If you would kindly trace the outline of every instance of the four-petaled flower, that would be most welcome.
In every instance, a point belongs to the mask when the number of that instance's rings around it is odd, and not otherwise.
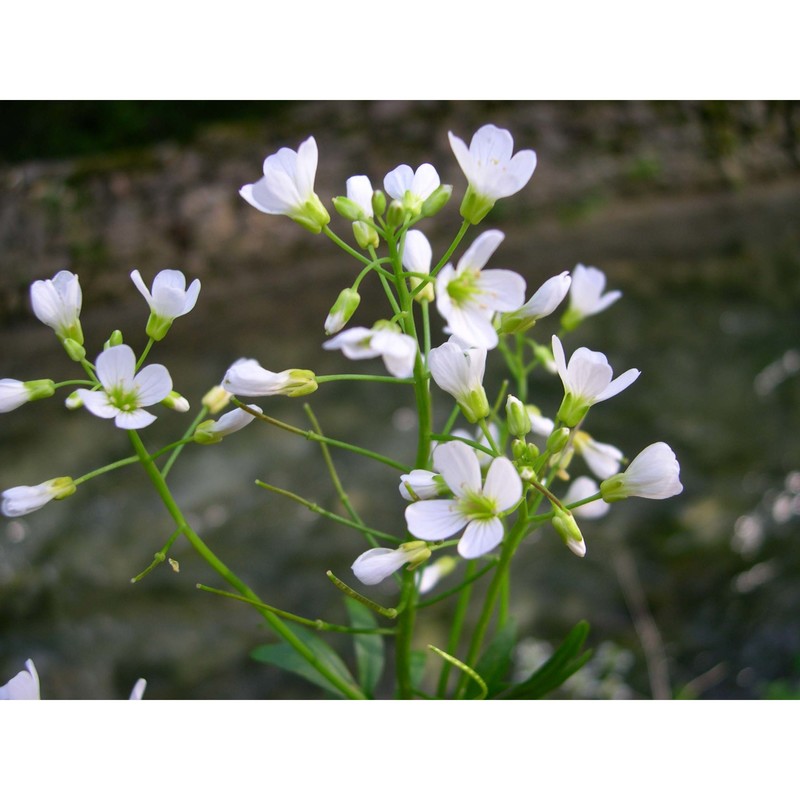
[[[253,206],[264,213],[279,215],[286,215],[311,232],[318,233],[330,222],[330,216],[314,190],[314,183],[318,160],[318,152],[315,137],[310,137],[301,144],[296,152],[285,147],[265,159],[263,167],[264,176],[255,183],[243,186],[240,190],[240,195]]]
[[[96,390],[78,389],[77,393],[84,406],[93,414],[101,418],[114,419],[116,427],[124,429],[141,429],[155,421],[157,417],[143,408],[162,402],[172,390],[172,380],[165,366],[158,364],[147,365],[136,374],[136,358],[130,346],[122,344],[108,348],[98,356],[95,366],[97,378],[102,388]]]
[[[440,388],[454,397],[468,422],[475,423],[489,414],[489,404],[482,384],[484,375],[487,351],[482,348],[467,347],[460,345],[456,339],[452,337],[449,341],[429,351],[429,366],[433,380]]]
[[[567,331],[572,330],[585,318],[600,313],[622,296],[621,291],[615,290],[603,294],[606,282],[605,274],[600,270],[592,266],[587,267],[578,263],[572,273],[572,283],[570,289],[570,297],[568,306],[561,320],[562,327]]]
[[[291,369],[276,373],[262,368],[257,360],[243,358],[237,360],[227,371],[221,384],[224,389],[234,395],[257,396],[287,395],[291,397],[300,396],[313,392],[318,388],[313,371],[299,369]]]
[[[78,276],[63,269],[57,273],[52,280],[37,280],[31,285],[30,295],[33,312],[39,320],[53,329],[61,340],[70,339],[79,345],[83,345],[84,339],[79,318],[82,302],[82,295]]]
[[[468,559],[480,557],[492,549],[503,539],[504,527],[500,517],[514,508],[522,498],[522,482],[512,462],[503,456],[493,459],[482,482],[480,464],[475,450],[462,442],[448,442],[438,446],[433,453],[434,466],[454,495],[454,499],[437,499],[421,500],[408,506],[405,513],[407,525],[411,535],[426,541],[435,541],[450,537],[464,530],[458,545],[458,553]]]
[[[606,479],[599,485],[603,498],[607,503],[634,496],[650,499],[665,499],[681,493],[683,489],[680,479],[680,467],[674,452],[665,442],[658,442],[648,446],[635,457],[624,472]]]
[[[186,287],[186,278],[180,270],[162,270],[156,276],[152,285],[152,292],[148,290],[138,270],[133,270],[131,274],[132,281],[148,303],[151,312],[146,329],[148,336],[158,341],[164,338],[175,318],[189,313],[195,306],[201,286],[199,279],[193,280],[188,289]]]
[[[450,264],[445,265],[436,278],[436,301],[439,312],[447,321],[450,332],[471,345],[491,349],[498,345],[498,335],[492,322],[495,312],[517,310],[523,302],[526,284],[524,278],[511,270],[500,269],[482,270],[505,236],[501,231],[491,230],[481,234],[466,251],[455,268]]]
[[[52,500],[68,497],[77,490],[71,477],[59,477],[44,482],[35,486],[18,486],[2,491],[2,512],[5,516],[14,517],[25,515],[41,508]]]
[[[473,136],[468,149],[463,140],[449,132],[450,144],[458,162],[468,181],[468,188],[461,205],[461,215],[472,224],[478,224],[491,209],[497,200],[511,195],[521,190],[530,180],[537,163],[536,153],[531,150],[520,151],[513,155],[513,138],[508,130],[488,124],[481,127]]]
[[[413,336],[401,333],[398,327],[392,323],[379,322],[371,329],[363,327],[356,327],[343,331],[324,343],[323,348],[327,350],[340,349],[346,357],[352,360],[361,360],[381,356],[389,373],[398,378],[407,378],[412,375],[418,350],[417,343]]]
[[[409,165],[401,164],[384,177],[384,187],[387,194],[402,204],[403,209],[413,216],[419,215],[422,211],[423,204],[440,185],[440,178],[435,168],[430,163],[424,163],[414,171]]]
[[[552,348],[557,370],[565,390],[565,396],[558,413],[558,417],[566,426],[573,427],[581,421],[591,406],[614,396],[632,384],[640,374],[640,370],[630,369],[612,380],[613,371],[604,354],[581,347],[574,352],[567,365],[562,344],[557,336],[552,336]]]

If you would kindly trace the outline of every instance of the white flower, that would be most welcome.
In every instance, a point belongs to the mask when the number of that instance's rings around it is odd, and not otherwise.
[[[611,502],[633,496],[651,499],[665,499],[681,493],[683,489],[679,476],[680,468],[676,456],[670,447],[665,442],[658,442],[648,446],[631,461],[625,472],[611,477],[603,481],[600,486],[604,501]]]
[[[448,442],[437,447],[433,454],[434,466],[454,495],[454,499],[439,499],[421,500],[408,506],[405,513],[408,528],[412,535],[426,541],[437,541],[454,535],[465,529],[458,545],[458,551],[463,558],[476,558],[490,551],[503,539],[504,527],[499,517],[517,505],[522,496],[522,482],[512,463],[506,457],[498,457],[492,461],[482,486],[480,463],[474,449],[461,442]]]
[[[485,370],[486,350],[482,348],[464,348],[452,339],[429,352],[429,366],[434,382],[443,390],[455,398],[468,422],[475,423],[489,414],[489,403],[482,385]]]
[[[252,422],[256,417],[241,408],[237,408],[224,414],[216,421],[208,420],[201,423],[197,426],[193,435],[194,441],[199,444],[211,444],[219,442],[226,436],[242,429]],[[250,404],[247,408],[259,413],[263,411],[258,405]]]
[[[431,553],[425,542],[413,541],[402,544],[398,549],[392,549],[380,547],[371,549],[361,554],[352,565],[352,569],[358,579],[366,585],[374,585],[382,581],[406,564],[416,566],[422,563],[430,557]]]
[[[432,248],[425,234],[418,230],[413,229],[408,231],[405,237],[402,258],[402,264],[406,271],[426,275],[430,273],[432,258]],[[429,282],[415,295],[415,299],[432,301],[434,297],[434,288],[433,283]],[[418,277],[410,277],[410,287],[413,292],[423,281]]]
[[[74,493],[76,488],[71,477],[61,477],[46,481],[36,486],[18,486],[2,491],[2,512],[5,516],[14,517],[25,515],[39,509],[52,500],[65,498]]]
[[[591,406],[614,396],[632,384],[641,373],[638,369],[630,369],[612,381],[613,371],[604,354],[580,347],[573,353],[567,365],[563,347],[557,336],[552,336],[552,348],[557,370],[565,390],[565,396],[558,413],[558,417],[566,426],[573,427],[581,421]]]
[[[4,685],[0,687],[0,700],[40,700],[40,687],[38,674],[32,660],[28,659],[25,663],[26,670],[21,671]]]
[[[53,381],[48,379],[24,382],[14,379],[7,378],[0,380],[0,413],[9,412],[30,401],[52,396],[55,391],[55,385]]]
[[[148,335],[157,341],[163,339],[175,318],[189,313],[195,306],[201,286],[200,281],[196,278],[187,289],[185,275],[180,270],[162,270],[156,276],[152,285],[152,292],[148,290],[138,270],[133,270],[131,274],[132,281],[148,303],[151,312],[146,331]]]
[[[94,391],[78,388],[77,393],[86,408],[93,414],[101,418],[114,419],[116,427],[124,429],[141,429],[155,421],[156,416],[142,409],[163,401],[172,389],[172,380],[165,366],[158,364],[147,365],[135,375],[136,359],[132,349],[126,344],[109,347],[98,356],[95,366],[97,377],[103,389]]]
[[[471,345],[491,349],[498,344],[498,336],[491,319],[497,311],[510,311],[518,308],[524,302],[525,280],[515,272],[503,269],[481,271],[504,237],[501,231],[491,230],[483,233],[476,239],[460,259],[456,268],[449,264],[442,268],[436,279],[436,298],[438,311],[445,318],[452,333]]]
[[[401,475],[399,487],[399,491],[404,500],[411,501],[433,498],[440,494],[445,487],[443,479],[436,473],[425,469],[414,469],[410,473]]]
[[[561,501],[564,506],[569,506],[597,494],[600,490],[597,484],[593,479],[583,475],[573,481]],[[598,499],[572,509],[571,513],[576,517],[589,519],[602,517],[608,512],[609,506],[604,500]]]
[[[584,318],[600,313],[621,297],[622,293],[617,290],[603,294],[606,282],[605,274],[594,266],[586,267],[582,264],[578,264],[573,271],[569,305],[561,321],[562,326],[567,330],[573,330]]]
[[[266,158],[263,166],[264,176],[255,183],[243,186],[240,190],[240,195],[253,206],[264,213],[288,216],[299,224],[314,233],[319,233],[331,218],[314,190],[314,183],[318,160],[318,149],[313,135],[300,145],[296,152],[288,148],[283,148]]]
[[[237,360],[227,371],[221,384],[223,389],[235,395],[256,396],[286,395],[293,397],[308,394],[318,389],[314,373],[308,370],[292,369],[277,373],[262,368],[257,360],[243,358]]]
[[[591,470],[598,478],[603,479],[607,478],[618,473],[624,456],[620,450],[612,445],[598,442],[589,435],[583,431],[577,431],[574,436],[573,443],[576,452],[582,456]]]
[[[30,295],[33,312],[39,320],[53,329],[60,339],[71,339],[82,346],[84,340],[79,318],[82,302],[82,294],[78,276],[68,271],[62,270],[57,273],[52,280],[37,280],[31,285]]]
[[[25,663],[26,669],[20,672],[6,684],[0,687],[0,700],[41,700],[39,677],[32,659],[28,659]],[[129,700],[141,700],[146,687],[146,679],[139,678],[135,684],[130,695]]]
[[[468,181],[469,186],[461,206],[461,215],[472,224],[480,222],[497,200],[511,195],[521,190],[531,178],[537,163],[536,153],[531,150],[521,151],[512,156],[513,148],[513,138],[509,131],[488,124],[481,127],[473,136],[468,149],[464,141],[449,132],[450,144],[458,162]]]
[[[450,435],[456,439],[463,439],[474,442],[487,448],[491,449],[488,439],[484,431],[480,428],[472,432],[462,428],[458,428],[452,430]],[[483,451],[473,448],[482,467],[488,466],[493,456]],[[497,426],[494,422],[489,422],[487,426],[493,441],[499,442],[499,430]]]
[[[430,163],[424,163],[415,171],[409,166],[405,164],[400,165],[386,175],[384,179],[384,187],[387,194],[402,204],[405,210],[415,216],[421,213],[423,203],[440,185],[440,178],[435,168]]]
[[[407,378],[412,376],[418,349],[416,339],[402,332],[393,324],[377,323],[373,328],[355,327],[344,331],[323,343],[323,348],[327,350],[340,349],[346,357],[352,360],[361,360],[381,356],[388,371],[396,378]]]
[[[513,333],[522,332],[534,325],[536,321],[550,315],[563,300],[569,290],[572,280],[568,272],[564,271],[559,275],[548,279],[523,306],[518,309],[502,315],[500,330],[505,333]]]

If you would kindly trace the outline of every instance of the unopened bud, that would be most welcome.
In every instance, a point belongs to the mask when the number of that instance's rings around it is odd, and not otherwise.
[[[387,222],[390,227],[396,228],[403,224],[406,218],[406,210],[403,204],[398,200],[394,200],[389,204],[387,216]]]
[[[508,429],[511,435],[518,437],[524,437],[531,429],[531,420],[523,403],[516,397],[508,394],[506,406],[506,413]]]
[[[289,379],[280,393],[293,397],[301,396],[312,393],[317,390],[318,385],[315,379],[315,375],[313,371],[300,369],[286,371]]]
[[[61,341],[68,355],[73,361],[80,362],[85,358],[86,352],[84,347],[77,340],[70,338],[66,338]]]
[[[554,507],[554,515],[552,519],[552,524],[570,550],[581,558],[586,554],[586,546],[580,530],[571,512],[565,509],[558,507]]]
[[[377,231],[372,225],[367,222],[361,221],[357,221],[353,223],[353,233],[357,243],[362,249],[368,249],[371,247],[377,248],[380,243],[380,239]]]
[[[365,215],[363,210],[360,205],[353,200],[345,196],[338,196],[331,199],[335,210],[343,217],[351,221],[355,221],[364,219]]]
[[[160,402],[165,406],[175,411],[183,413],[188,411],[190,407],[189,401],[176,391],[173,390]]]
[[[67,409],[71,410],[75,410],[83,407],[83,402],[80,396],[76,390],[70,394],[65,400],[65,405]]]
[[[422,204],[421,215],[424,217],[429,217],[434,215],[440,211],[448,202],[452,194],[453,189],[452,185],[442,184],[434,190]]]
[[[54,500],[61,500],[74,494],[77,488],[72,478],[70,477],[60,477],[47,481]]]
[[[218,413],[228,405],[232,395],[220,386],[215,386],[207,392],[202,399],[202,404],[208,409],[209,413],[216,415]]]
[[[546,449],[552,453],[557,453],[563,450],[569,439],[570,433],[570,429],[566,427],[562,427],[554,430],[549,436],[546,442]]]
[[[109,338],[104,344],[103,348],[106,350],[112,347],[117,346],[123,344],[123,333],[119,330],[114,330],[111,334]]]
[[[361,299],[359,294],[354,288],[347,288],[341,291],[337,299],[331,308],[324,325],[325,331],[328,335],[335,333],[341,330],[350,319],[358,307]]]
[[[380,217],[385,212],[387,203],[385,193],[380,190],[375,190],[372,196],[372,208],[375,215]]]
[[[53,381],[49,379],[28,381],[24,382],[24,387],[27,392],[29,401],[44,399],[53,396],[55,389],[55,385]]]

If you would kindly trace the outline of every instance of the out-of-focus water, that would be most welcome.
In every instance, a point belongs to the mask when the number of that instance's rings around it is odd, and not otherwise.
[[[548,527],[524,542],[514,567],[512,610],[526,638],[556,642],[582,617],[591,623],[590,645],[622,652],[621,696],[652,696],[642,638],[658,634],[670,693],[714,698],[761,697],[800,687],[800,544],[800,336],[799,179],[758,191],[718,192],[688,198],[612,203],[576,219],[544,220],[515,216],[511,197],[491,222],[507,234],[493,262],[520,270],[532,291],[546,278],[581,261],[602,267],[624,298],[566,340],[568,353],[581,344],[607,353],[616,373],[637,366],[643,374],[630,389],[593,410],[585,426],[597,440],[618,445],[629,458],[653,441],[668,441],[680,458],[684,494],[667,501],[630,500],[615,506],[606,518],[581,524],[589,548],[585,560],[575,558]],[[0,522],[0,681],[34,657],[46,697],[125,697],[138,676],[148,678],[148,697],[233,698],[319,696],[313,687],[249,660],[249,649],[271,639],[252,609],[196,590],[196,583],[221,584],[180,539],[172,551],[181,571],[162,566],[137,585],[130,584],[173,531],[142,471],[130,467],[84,484],[74,496],[29,516]],[[349,580],[349,566],[365,545],[360,537],[255,486],[256,478],[304,494],[326,508],[338,510],[335,492],[313,443],[255,423],[217,447],[188,447],[169,477],[175,494],[203,539],[269,603],[308,617],[344,621],[340,595],[324,575],[327,569]],[[168,365],[178,388],[197,408],[202,395],[239,356],[255,357],[272,370],[301,366],[322,373],[380,369],[379,364],[352,364],[321,349],[324,315],[348,276],[348,259],[322,238],[304,237],[298,245],[282,245],[280,262],[263,252],[264,276],[217,270],[206,276],[197,309],[178,322],[150,359]],[[67,412],[56,400],[25,407],[0,420],[0,483],[4,487],[82,473],[129,454],[126,435],[83,411]],[[326,434],[381,450],[402,461],[412,461],[416,440],[408,425],[411,391],[374,384],[326,384],[309,400]],[[400,533],[403,507],[394,471],[344,453],[335,454],[342,481],[368,524]],[[2,376],[63,378],[74,373],[49,330],[20,314],[5,326]],[[82,314],[91,356],[116,326],[134,347],[143,345],[147,309],[131,284],[126,298],[99,299]],[[153,450],[179,436],[187,421],[166,409],[143,435]],[[446,603],[421,619],[420,643],[441,642],[451,607]],[[560,383],[542,375],[531,384],[531,400],[552,414],[558,406]],[[308,428],[300,400],[277,398],[260,402],[271,414]],[[369,289],[356,321],[366,323],[387,313]],[[369,593],[390,604],[394,596],[389,582]],[[545,342],[555,326],[544,320],[536,330]],[[499,387],[497,372],[489,368],[489,397]],[[134,264],[147,274],[174,264]],[[291,221],[269,220],[276,231]],[[267,218],[247,216],[249,226]]]

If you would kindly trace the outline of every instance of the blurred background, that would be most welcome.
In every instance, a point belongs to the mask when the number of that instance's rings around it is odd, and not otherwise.
[[[265,155],[314,135],[321,152],[316,187],[323,201],[344,192],[348,176],[366,173],[376,186],[399,163],[431,162],[456,192],[445,212],[421,226],[441,253],[459,226],[458,204],[466,184],[447,143],[450,129],[466,141],[486,121],[511,130],[517,149],[535,148],[539,166],[523,192],[498,204],[484,223],[507,234],[491,265],[519,270],[531,292],[550,276],[581,263],[600,267],[624,298],[569,337],[567,352],[582,344],[607,354],[616,374],[634,366],[643,372],[631,389],[593,410],[586,427],[596,440],[616,444],[631,458],[652,441],[668,441],[681,461],[684,494],[667,501],[628,500],[602,519],[581,524],[589,552],[575,559],[548,526],[524,542],[515,561],[512,608],[520,628],[519,670],[545,657],[579,619],[589,620],[594,658],[562,691],[564,697],[772,698],[800,696],[800,368],[800,107],[794,102],[4,102],[0,144],[0,375],[21,379],[78,377],[54,336],[30,311],[29,285],[64,268],[79,274],[84,298],[82,321],[90,358],[117,327],[136,350],[144,346],[148,309],[128,276],[137,267],[148,284],[161,268],[180,269],[203,284],[198,304],[152,352],[194,407],[237,357],[253,357],[268,369],[307,368],[321,374],[354,370],[339,354],[322,351],[324,317],[355,265],[323,236],[313,236],[285,218],[260,214],[240,199],[237,188],[258,178]],[[147,698],[274,698],[323,696],[315,687],[249,659],[251,649],[273,639],[251,608],[197,591],[195,583],[221,584],[180,539],[172,550],[181,572],[161,566],[136,585],[130,583],[172,533],[170,520],[140,469],[128,468],[89,481],[72,497],[23,518],[0,520],[0,683],[34,658],[47,698],[125,698],[137,677],[148,678]],[[346,581],[364,540],[254,486],[256,478],[280,485],[336,511],[336,494],[312,443],[254,424],[217,447],[187,448],[170,475],[172,489],[201,536],[268,603],[309,617],[344,622],[341,596],[324,575],[329,568]],[[69,412],[55,399],[21,408],[0,418],[0,488],[35,483],[60,475],[77,476],[129,454],[127,436],[85,412]],[[409,424],[410,393],[376,384],[336,384],[307,397],[326,433],[413,460],[414,436]],[[369,524],[396,532],[403,508],[393,471],[336,453],[345,487]],[[164,409],[143,437],[152,450],[179,437],[189,420]],[[444,602],[422,620],[419,643],[441,642],[452,607]],[[552,417],[560,397],[557,379],[536,376],[530,398]],[[301,401],[277,398],[260,403],[269,413],[308,428]],[[355,325],[385,315],[379,292],[366,284]],[[369,593],[385,605],[397,599],[389,582]],[[546,342],[555,324],[544,320],[535,331]],[[334,218],[332,227],[349,242],[349,224]],[[348,641],[326,637],[348,659]],[[500,379],[490,371],[489,396]]]

